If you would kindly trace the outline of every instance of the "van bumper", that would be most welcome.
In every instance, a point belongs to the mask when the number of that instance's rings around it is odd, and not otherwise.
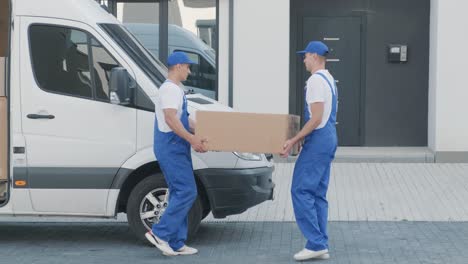
[[[275,167],[263,167],[259,168],[239,169],[207,169],[195,171],[204,186],[209,200],[212,213],[215,218],[223,218],[230,215],[239,214],[256,205],[268,200],[273,200],[273,194],[275,185],[272,180],[272,174]]]

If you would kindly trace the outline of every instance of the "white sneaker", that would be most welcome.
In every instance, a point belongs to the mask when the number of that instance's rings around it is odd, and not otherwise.
[[[152,233],[152,231],[148,231],[145,235],[148,241],[158,248],[160,250],[161,250],[164,255],[169,256],[174,256],[178,255],[169,245],[167,242],[161,239]]]
[[[184,245],[184,246],[176,251],[173,251],[178,255],[193,255],[198,253],[198,250],[194,248]],[[164,253],[163,253],[164,255],[166,254]]]
[[[315,251],[304,248],[304,249],[294,255],[294,259],[298,261],[313,259],[329,259],[328,249],[317,251]],[[328,255],[328,257],[328,258],[326,258],[327,256],[324,256],[325,254]]]
[[[316,259],[325,260],[330,258],[330,254],[328,253],[326,253],[322,255],[315,258],[313,259]]]

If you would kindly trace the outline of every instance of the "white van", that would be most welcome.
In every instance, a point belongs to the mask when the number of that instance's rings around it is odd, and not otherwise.
[[[0,92],[0,215],[81,216],[113,218],[120,212],[126,212],[130,226],[140,238],[163,213],[168,204],[166,183],[153,153],[154,100],[158,95],[158,88],[165,79],[167,68],[152,56],[114,17],[106,12],[94,0],[12,0],[9,9],[7,0],[0,0],[0,13],[11,14],[10,20],[0,16],[0,54],[2,66]],[[274,186],[271,177],[275,166],[263,155],[244,153],[210,152],[205,154],[192,153],[194,170],[199,190],[199,196],[189,215],[189,234],[194,235],[201,220],[211,211],[216,219],[240,213],[255,205],[272,198]],[[197,110],[232,110],[200,94],[190,94],[188,98],[190,111],[194,116]]]
[[[175,51],[184,51],[196,64],[191,66],[191,73],[185,83],[186,87],[209,98],[216,99],[216,52],[193,33],[188,30],[173,24],[168,24],[168,50],[169,54]],[[123,25],[140,41],[142,45],[152,53],[154,57],[159,58],[159,24],[128,23]]]

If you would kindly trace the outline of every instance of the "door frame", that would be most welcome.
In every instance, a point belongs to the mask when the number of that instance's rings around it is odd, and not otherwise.
[[[7,7],[6,14],[7,12],[7,32],[6,30],[7,38],[3,41],[7,42],[5,48],[6,48],[4,56],[4,72],[0,74],[4,74],[4,96],[6,99],[6,150],[0,148],[0,151],[6,151],[6,169],[5,167],[6,175],[6,199],[0,203],[0,209],[6,205],[10,203],[11,191],[10,183],[12,179],[11,168],[11,155],[12,135],[11,116],[12,116],[10,108],[11,103],[10,99],[11,95],[10,88],[11,72],[10,68],[11,52],[11,40],[13,39],[12,34],[12,18],[13,13],[12,6],[13,8],[12,0],[5,0]]]
[[[133,149],[131,155],[122,160],[122,163],[114,167],[94,165],[89,167],[83,166],[83,164],[71,164],[50,163],[30,166],[31,156],[27,153],[31,148],[31,144],[26,144],[26,148],[27,172],[23,175],[28,183],[23,189],[27,189],[31,206],[23,210],[28,214],[85,215],[88,216],[107,216],[108,212],[107,204],[112,190],[111,186],[112,181],[101,182],[97,182],[97,186],[85,186],[77,184],[82,182],[87,183],[92,181],[81,180],[82,174],[87,176],[95,174],[94,170],[99,169],[109,178],[115,179],[118,171],[128,158],[132,157],[136,153],[137,131],[137,109],[132,107],[133,117],[135,121],[135,130],[131,132],[135,139],[132,141]],[[106,104],[106,107],[112,105],[111,103],[99,101],[95,97],[82,99],[78,96],[70,95],[66,95],[45,89],[39,83],[35,72],[31,50],[30,27],[36,25],[42,25],[54,27],[62,27],[80,31],[88,35],[88,45],[90,45],[90,37],[94,38],[117,63],[126,69],[131,76],[137,81],[138,80],[133,69],[125,57],[118,53],[113,46],[108,43],[108,39],[104,37],[94,28],[87,24],[77,21],[53,18],[33,17],[27,16],[21,18],[18,24],[19,34],[28,41],[21,43],[19,49],[27,52],[24,58],[18,60],[20,64],[26,65],[20,69],[20,75],[27,71],[32,71],[28,74],[35,89],[46,96],[61,96],[78,100],[85,100],[89,103],[96,104]],[[45,201],[51,197],[66,197],[66,195],[72,196],[85,195],[88,200],[84,199],[84,204],[88,202],[89,206],[81,204],[75,205],[76,211],[67,211],[63,209],[62,204]],[[53,183],[46,186],[36,184],[30,185],[33,181],[31,177],[32,168],[35,174],[43,175],[47,175],[47,183]],[[67,187],[57,183],[54,177],[64,178],[63,170],[70,171],[74,181],[66,180],[70,183]],[[23,137],[26,138],[30,131],[24,131],[24,116],[27,112],[24,107],[25,97],[22,95],[21,100],[22,108],[21,123],[23,127]],[[55,206],[53,209],[40,209],[45,204]],[[91,50],[88,55],[90,59],[93,53]],[[19,89],[24,92],[23,83]],[[89,139],[78,137],[74,139]],[[19,214],[25,214],[20,211]]]
[[[289,94],[289,113],[301,116],[302,118],[301,106],[304,102],[299,102],[298,98],[301,98],[301,93],[299,93],[299,83],[300,69],[298,67],[298,58],[296,51],[301,50],[305,47],[300,46],[303,41],[302,36],[304,16],[297,16],[296,6],[292,5],[290,9],[290,15],[291,19],[290,28],[290,51]],[[359,131],[359,146],[365,146],[365,128],[366,88],[366,64],[367,56],[366,52],[367,42],[367,15],[363,12],[353,12],[353,14],[337,16],[309,16],[307,17],[320,18],[329,18],[327,19],[348,17],[359,18],[361,21],[361,50],[360,73],[360,88]]]

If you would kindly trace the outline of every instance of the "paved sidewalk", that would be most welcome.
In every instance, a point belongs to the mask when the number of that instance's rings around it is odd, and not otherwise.
[[[418,163],[414,164],[370,163],[334,163],[332,169],[328,195],[329,205],[329,220],[334,221],[468,221],[468,164],[450,164]],[[275,200],[265,202],[253,208],[242,214],[228,217],[221,221],[294,221],[290,190],[294,163],[277,163],[273,178],[276,185]],[[210,216],[205,221],[218,221]]]
[[[229,223],[203,223],[196,239],[190,243],[201,251],[197,256],[165,257],[153,247],[135,240],[126,223],[1,223],[0,228],[0,244],[1,252],[0,263],[33,264],[131,263],[153,264],[158,263],[248,264],[261,263],[296,263],[291,256],[302,248],[305,242],[295,224],[286,222],[231,222]],[[468,223],[388,222],[330,222],[330,236],[331,259],[324,261],[313,261],[309,263],[384,264],[402,263],[413,264],[444,263],[464,264],[468,261]]]

